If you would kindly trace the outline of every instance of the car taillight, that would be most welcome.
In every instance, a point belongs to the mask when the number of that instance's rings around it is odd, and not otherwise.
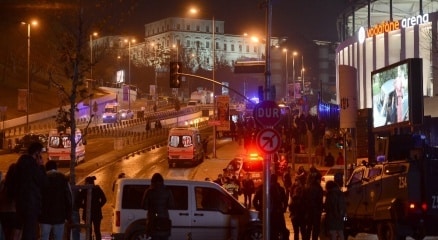
[[[424,203],[412,202],[408,205],[410,211],[414,212],[417,211],[421,211],[426,212],[428,210],[428,206],[427,203],[423,202]]]
[[[120,227],[120,211],[116,211],[115,216],[115,225],[116,227]]]

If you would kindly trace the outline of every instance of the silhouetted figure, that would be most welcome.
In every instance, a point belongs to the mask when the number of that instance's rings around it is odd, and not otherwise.
[[[152,177],[151,182],[151,186],[145,191],[143,196],[142,203],[143,209],[147,210],[146,232],[148,236],[150,236],[152,240],[160,239],[158,240],[166,239],[170,236],[171,232],[171,221],[169,215],[168,209],[173,208],[174,206],[174,200],[173,195],[171,190],[165,186],[163,177],[160,173],[155,173]]]
[[[335,160],[332,154],[331,153],[330,151],[325,158],[324,163],[325,161],[325,166],[328,167],[332,167],[334,165],[335,161]]]

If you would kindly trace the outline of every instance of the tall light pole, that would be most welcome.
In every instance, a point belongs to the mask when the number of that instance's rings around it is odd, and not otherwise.
[[[216,47],[215,36],[215,18],[213,14],[212,19],[212,80],[215,81],[215,51]],[[213,94],[212,95],[213,101],[213,105],[214,119],[216,119],[216,110],[215,91],[215,84],[213,81],[212,86],[212,90]],[[216,158],[216,126],[213,126],[213,158]],[[195,8],[191,8],[190,11],[191,14],[197,14],[198,12],[199,11]]]
[[[27,134],[30,130],[29,125],[30,101],[30,41],[31,25],[37,25],[37,21],[33,20],[35,21],[27,22],[21,22],[21,24],[26,25],[27,25],[27,85],[26,108],[26,130]]]
[[[97,32],[93,32],[93,33],[89,35],[90,39],[90,80],[88,81],[90,93],[93,91],[93,54],[93,36],[97,36],[98,34]],[[91,120],[92,112],[92,98],[90,94],[89,99],[89,112],[90,118]]]
[[[154,42],[153,44],[152,42],[151,45],[154,51],[154,76],[155,88],[155,92],[154,96],[155,100],[155,106],[159,107],[158,106],[158,93],[157,76],[157,69],[156,65],[157,57],[157,51],[158,45],[156,49]]]
[[[289,101],[288,100],[288,49],[284,48],[283,51],[284,53],[285,51],[285,102]]]
[[[93,36],[97,36],[98,34],[97,32],[93,32],[93,33],[89,35],[90,39],[90,81],[93,81]]]
[[[303,94],[301,95],[304,95],[304,85],[305,87],[304,80],[304,70],[305,72],[303,57],[302,55],[302,66],[301,71],[302,87],[302,92]]]
[[[134,43],[135,43],[136,40],[134,39],[130,39],[132,40],[125,39],[125,43],[126,41],[128,44],[128,109],[131,110],[131,75],[131,42]]]
[[[295,83],[295,56],[298,54],[296,53],[298,52],[294,51],[292,56],[293,64],[293,91],[294,101],[296,98]]]

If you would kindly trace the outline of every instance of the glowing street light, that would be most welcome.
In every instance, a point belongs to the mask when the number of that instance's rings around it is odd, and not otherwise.
[[[212,80],[215,81],[215,51],[216,47],[215,34],[215,18],[216,17],[212,16],[212,64]],[[216,158],[216,126],[213,126],[213,158]],[[215,83],[212,83],[213,98],[214,104],[214,116],[216,119],[216,109],[215,102],[216,104],[215,97]],[[196,8],[192,8],[189,10],[190,14],[198,14],[198,10]]]
[[[35,25],[39,24],[34,20],[30,22],[21,22],[21,24],[26,25],[27,25],[27,50],[27,88],[26,105],[27,103],[26,112],[26,132],[30,132],[29,123],[30,103],[30,41],[31,25],[37,26]]]
[[[285,52],[285,102],[287,102],[288,98],[288,50],[289,49],[285,48],[284,47],[283,52]]]
[[[129,43],[128,44],[128,59],[129,57],[128,64],[128,108],[130,111],[131,107],[131,101],[130,97],[131,93],[131,43],[135,43],[137,41],[134,39],[130,39],[132,40],[126,39],[125,38],[125,42]]]
[[[295,51],[293,51],[292,59],[293,61],[293,87],[294,99],[296,98],[295,85],[295,57],[297,54],[297,52]]]
[[[93,79],[93,35],[94,37],[98,36],[98,33],[97,32],[93,32],[93,33],[89,35],[90,39],[90,78],[92,82]]]

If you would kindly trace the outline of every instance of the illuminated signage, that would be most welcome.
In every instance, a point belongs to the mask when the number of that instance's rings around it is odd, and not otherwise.
[[[385,21],[372,27],[367,30],[367,37],[373,37],[373,36],[388,32],[400,29],[400,26],[398,21],[394,21],[390,22]]]
[[[367,38],[375,36],[380,34],[389,32],[403,28],[413,27],[413,26],[421,24],[428,23],[429,21],[429,14],[423,14],[425,15],[420,15],[408,18],[403,19],[400,21],[384,21],[366,30],[366,36]],[[363,36],[362,27],[359,31],[358,40],[363,43]]]

